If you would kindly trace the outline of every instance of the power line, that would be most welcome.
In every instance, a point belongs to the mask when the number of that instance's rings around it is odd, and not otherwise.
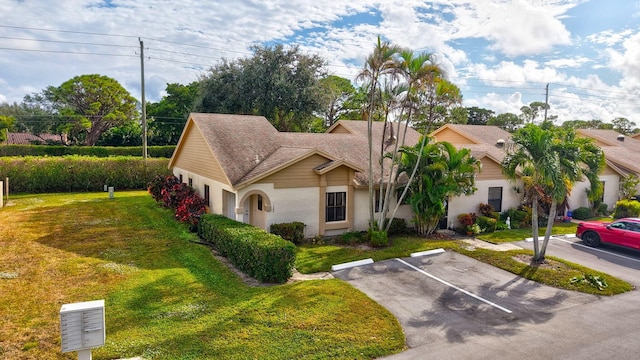
[[[65,30],[51,29],[40,28],[28,27],[15,26],[5,25],[0,25],[0,27],[4,28],[8,28],[26,30],[30,30],[50,32],[69,33],[77,34],[92,35],[104,36],[113,37],[138,38],[137,36],[120,34],[111,34],[94,32],[78,31]]]

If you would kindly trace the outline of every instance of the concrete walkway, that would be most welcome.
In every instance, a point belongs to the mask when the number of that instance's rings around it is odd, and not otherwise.
[[[463,239],[462,242],[468,243],[471,248],[478,248],[487,249],[495,251],[521,250],[523,248],[512,243],[505,243],[495,244],[491,243],[478,239]]]

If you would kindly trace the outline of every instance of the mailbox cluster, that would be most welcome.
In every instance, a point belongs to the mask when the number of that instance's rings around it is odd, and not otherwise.
[[[60,312],[60,317],[62,352],[68,352],[85,350],[104,345],[106,337],[105,324],[104,299],[94,301],[84,302],[62,305]]]

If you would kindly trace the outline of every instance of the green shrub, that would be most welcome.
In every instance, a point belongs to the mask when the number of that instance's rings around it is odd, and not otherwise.
[[[597,215],[604,216],[608,215],[609,211],[608,210],[608,205],[605,203],[603,203],[599,205],[596,211],[597,211]]]
[[[351,231],[352,232],[347,232],[340,235],[336,238],[336,242],[341,244],[352,245],[364,243],[368,241],[367,233],[363,232]]]
[[[57,156],[76,155],[100,157],[121,156],[129,156],[142,157],[143,151],[142,146],[119,147],[91,146],[73,146],[51,145],[0,145],[0,157],[25,156]],[[170,158],[175,150],[175,144],[168,146],[147,146],[147,155],[152,158]]]
[[[491,217],[485,216],[481,216],[477,218],[477,223],[484,233],[485,232],[490,233],[495,231],[497,226],[497,220]]]
[[[572,218],[579,220],[585,220],[591,217],[592,215],[591,210],[587,207],[581,207],[574,209],[572,213]]]
[[[198,234],[204,240],[212,244],[221,255],[226,257],[239,269],[262,282],[268,282],[285,283],[291,276],[295,260],[296,246],[291,242],[283,239],[279,236],[269,233],[256,227],[227,218],[221,215],[206,214],[201,216],[198,225]]]
[[[284,239],[292,242],[295,244],[299,244],[303,242],[304,238],[304,232],[305,224],[301,222],[293,222],[289,223],[285,223],[273,224],[270,227],[270,233],[280,236]]]
[[[388,237],[387,232],[383,231],[379,231],[371,230],[369,232],[369,237],[370,245],[374,247],[384,247],[388,246]]]
[[[640,216],[640,202],[633,200],[621,200],[617,202],[614,209],[613,218],[618,219],[628,217],[636,217]]]
[[[395,218],[391,219],[391,224],[389,228],[388,235],[389,236],[407,234],[409,229],[406,220],[402,218]]]
[[[506,222],[507,218],[511,219],[510,220],[512,230],[526,227],[530,226],[531,222],[531,217],[530,208],[526,207],[520,208],[522,209],[510,208],[501,214],[500,220]]]
[[[72,155],[74,156],[48,157],[35,157],[31,156],[19,157],[0,157],[0,178],[9,177],[10,193],[80,192],[85,191],[103,191],[104,185],[112,186],[116,189],[147,189],[150,181],[158,174],[171,175],[171,171],[167,167],[169,159],[149,159],[145,160],[140,157],[131,157],[121,156],[104,158]]]

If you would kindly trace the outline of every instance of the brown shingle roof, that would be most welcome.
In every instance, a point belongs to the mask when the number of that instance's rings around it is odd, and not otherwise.
[[[15,133],[9,132],[6,141],[2,144],[13,145],[28,145],[36,143],[40,144],[44,144],[48,141],[57,142],[62,142],[61,136],[52,134],[44,134],[36,135],[28,133]]]
[[[209,147],[215,155],[229,180],[234,186],[248,183],[280,167],[286,166],[313,153],[324,154],[334,160],[343,161],[358,170],[368,171],[368,144],[365,121],[340,121],[340,125],[348,129],[350,133],[279,133],[265,117],[257,116],[194,113],[189,117],[200,131]],[[374,166],[374,181],[379,181],[381,172],[379,160],[384,123],[374,123],[372,128],[373,132]],[[410,128],[407,132],[406,144],[416,144],[421,134]],[[367,181],[367,173],[357,173],[356,178],[358,183],[364,185]],[[390,141],[384,151],[389,151],[393,145]],[[394,134],[398,132],[396,123]]]

